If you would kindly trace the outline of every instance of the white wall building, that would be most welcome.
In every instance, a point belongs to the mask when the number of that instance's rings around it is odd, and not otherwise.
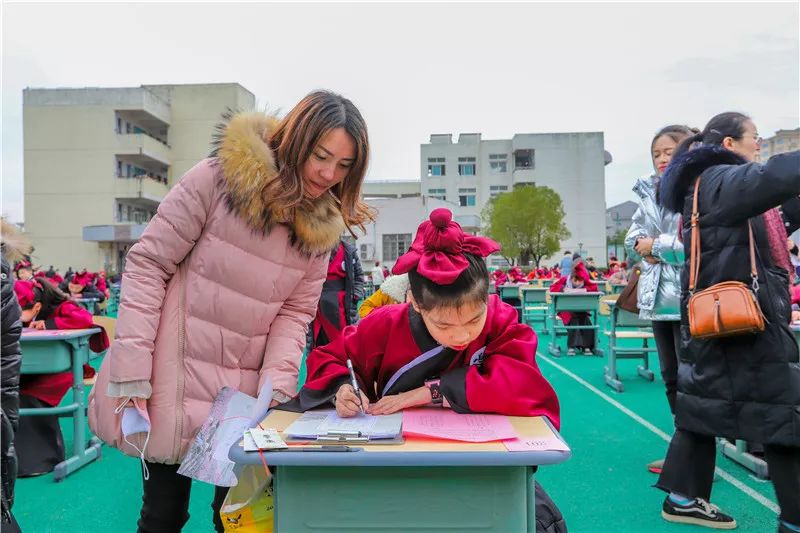
[[[372,272],[376,260],[391,269],[398,257],[406,252],[410,246],[420,223],[427,219],[432,211],[440,207],[445,207],[457,214],[458,206],[449,202],[434,198],[417,196],[402,198],[375,198],[366,202],[378,211],[377,221],[366,226],[366,233],[359,236],[355,243],[358,250],[360,259],[365,273]],[[458,221],[457,217],[453,218]]]
[[[209,154],[213,131],[226,109],[249,110],[254,107],[255,96],[237,83],[187,85],[151,85],[123,88],[24,89],[23,97],[25,226],[34,246],[33,263],[59,266],[64,272],[67,267],[121,271],[128,248],[137,241],[169,190],[187,170]]]
[[[562,243],[562,250],[581,251],[585,257],[592,256],[600,266],[606,259],[605,198],[605,166],[611,162],[611,155],[604,148],[603,132],[572,133],[515,134],[510,140],[482,140],[479,133],[460,134],[457,142],[453,143],[451,134],[432,134],[429,143],[421,145],[420,173],[422,194],[451,202],[458,206],[456,213],[470,229],[480,227],[480,214],[489,199],[501,193],[511,191],[516,184],[534,184],[553,188],[561,197],[566,215],[565,222],[572,234],[571,238]]]

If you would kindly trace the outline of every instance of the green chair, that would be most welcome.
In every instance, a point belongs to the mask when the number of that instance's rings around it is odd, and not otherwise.
[[[549,289],[536,287],[521,287],[521,294],[523,323],[533,326],[534,323],[542,322],[542,334],[548,334],[548,320],[549,308],[547,298]]]
[[[517,311],[519,319],[522,323],[523,318],[520,294],[520,288],[518,285],[509,284],[499,286],[499,295],[501,300],[515,308]]]
[[[624,388],[617,371],[617,360],[622,359],[641,359],[643,364],[637,367],[638,374],[649,381],[654,381],[654,375],[649,366],[649,353],[657,353],[657,347],[649,345],[649,341],[654,338],[650,321],[640,319],[637,314],[618,308],[612,300],[604,302],[611,308],[610,330],[603,332],[609,337],[608,364],[605,368],[605,383],[618,392],[623,392]],[[623,347],[619,345],[619,340],[626,340],[641,341],[641,346]],[[635,328],[622,331],[618,328]]]

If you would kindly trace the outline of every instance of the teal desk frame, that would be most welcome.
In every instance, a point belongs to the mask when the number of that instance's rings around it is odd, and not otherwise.
[[[561,292],[550,292],[552,303],[550,307],[550,314],[553,326],[550,332],[549,353],[555,357],[561,357],[561,348],[557,343],[557,337],[566,335],[570,330],[589,329],[595,330],[595,343],[593,354],[599,356],[605,355],[604,351],[599,348],[599,339],[600,327],[598,323],[599,305],[603,293],[599,292],[567,293]],[[592,314],[592,326],[569,326],[565,324],[559,325],[557,316],[559,312],[587,312]]]
[[[555,451],[530,452],[384,451],[375,454],[354,447],[352,452],[265,453],[265,459],[274,474],[275,531],[298,533],[324,530],[329,532],[384,531],[440,533],[444,531],[494,532],[536,532],[534,474],[538,465],[561,463],[571,457],[571,452]],[[259,453],[246,451],[237,443],[231,449],[229,458],[237,464],[261,465]],[[556,437],[561,438],[548,422]]]
[[[90,360],[89,337],[100,332],[99,328],[78,330],[24,331],[21,337],[22,359],[21,374],[49,374],[71,370],[73,375],[72,401],[69,405],[44,408],[28,408],[20,409],[20,416],[70,416],[73,421],[73,447],[72,454],[54,468],[54,478],[57,482],[101,456],[101,441],[94,436],[87,442],[86,435],[88,427],[83,379],[83,364]]]
[[[648,345],[648,341],[654,338],[650,321],[642,320],[637,315],[617,307],[615,301],[604,302],[611,308],[611,322],[610,331],[606,332],[609,339],[608,356],[608,364],[604,370],[604,378],[607,385],[618,392],[624,392],[624,387],[617,371],[617,360],[622,359],[642,359],[642,364],[637,369],[638,375],[650,382],[654,382],[654,374],[649,366],[649,353],[657,353],[657,347]],[[620,347],[617,342],[619,337],[641,340],[643,345],[639,347]],[[627,332],[618,331],[618,327],[636,327],[639,331]]]

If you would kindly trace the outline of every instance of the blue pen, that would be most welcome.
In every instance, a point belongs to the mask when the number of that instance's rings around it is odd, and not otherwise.
[[[351,380],[351,384],[354,390],[355,394],[358,399],[359,407],[362,414],[365,414],[361,397],[361,394],[356,377],[352,363],[352,361],[348,358],[346,363],[349,371]]]

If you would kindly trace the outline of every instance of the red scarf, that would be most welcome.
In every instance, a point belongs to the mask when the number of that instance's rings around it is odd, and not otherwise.
[[[790,283],[793,283],[795,273],[791,263],[787,246],[787,241],[788,237],[781,213],[776,207],[763,213],[763,217],[768,236],[770,251],[773,263],[786,270],[790,278]]]

